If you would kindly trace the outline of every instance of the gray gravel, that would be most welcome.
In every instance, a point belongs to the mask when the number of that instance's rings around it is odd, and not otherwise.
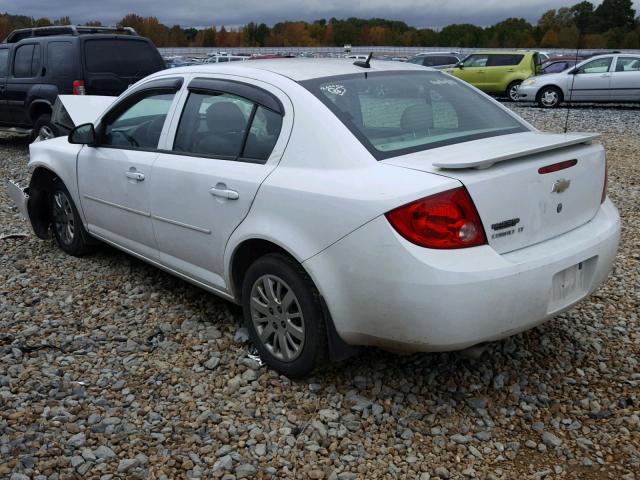
[[[65,256],[50,242],[30,236],[0,239],[0,478],[23,479],[202,478],[459,479],[555,478],[632,480],[640,478],[640,283],[639,267],[640,147],[640,109],[579,108],[572,111],[570,130],[602,130],[610,167],[610,194],[620,209],[625,228],[617,262],[609,281],[586,302],[539,328],[491,345],[479,360],[457,354],[422,354],[402,357],[372,350],[299,383],[277,375],[248,356],[238,308],[108,247],[82,260]],[[18,138],[0,139],[0,177],[26,180],[27,144]],[[563,112],[511,105],[518,112],[544,130],[559,130],[564,123]],[[0,189],[0,235],[30,231]]]

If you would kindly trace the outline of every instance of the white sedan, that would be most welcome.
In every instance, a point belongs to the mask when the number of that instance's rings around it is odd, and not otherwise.
[[[553,108],[558,106],[563,102],[640,102],[640,54],[603,55],[590,58],[562,72],[532,77],[522,82],[518,90],[518,101],[536,101],[541,108]]]
[[[11,194],[41,239],[52,233],[60,247],[71,255],[85,255],[99,239],[242,306],[246,324],[263,359],[273,368],[291,377],[302,376],[327,359],[343,358],[357,346],[372,345],[396,351],[433,351],[461,349],[524,331],[564,311],[595,290],[608,277],[616,252],[621,227],[617,210],[606,194],[605,153],[595,134],[543,134],[487,96],[463,82],[424,67],[392,62],[354,63],[346,60],[289,59],[242,62],[214,68],[202,65],[159,72],[134,85],[92,123],[77,126],[68,137],[39,142],[30,146],[32,176],[29,187],[23,190],[10,182]]]

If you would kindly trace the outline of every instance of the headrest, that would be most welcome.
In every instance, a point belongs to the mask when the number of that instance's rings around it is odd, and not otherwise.
[[[432,107],[426,103],[422,104],[412,105],[406,108],[402,114],[400,124],[402,130],[416,134],[427,134],[429,129],[433,128],[433,114]]]
[[[246,126],[246,119],[240,108],[234,102],[228,101],[223,101],[212,104],[206,111],[206,120],[209,132],[221,134],[240,132],[244,130]]]

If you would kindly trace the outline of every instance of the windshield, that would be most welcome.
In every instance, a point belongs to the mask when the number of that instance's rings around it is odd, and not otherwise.
[[[344,76],[328,77],[302,82],[304,86],[329,107],[374,156],[379,160],[408,153],[489,137],[528,131],[527,127],[484,96],[461,82],[439,72],[424,72],[402,71],[355,74]]]

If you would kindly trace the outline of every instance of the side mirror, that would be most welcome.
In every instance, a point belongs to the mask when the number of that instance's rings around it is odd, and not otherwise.
[[[73,129],[70,133],[68,137],[68,142],[72,144],[79,144],[93,146],[96,142],[96,135],[94,125],[91,123],[87,123],[78,126]]]
[[[457,64],[456,63],[456,68],[462,69],[464,68],[464,64],[461,62]]]

